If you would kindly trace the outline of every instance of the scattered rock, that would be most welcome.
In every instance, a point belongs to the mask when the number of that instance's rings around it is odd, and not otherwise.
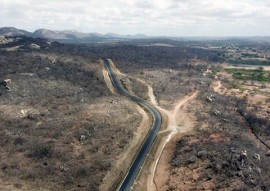
[[[11,90],[10,86],[11,88],[11,79],[6,79],[2,81],[0,81],[0,87],[1,85],[4,89],[5,88],[6,91],[10,91]]]
[[[246,150],[242,150],[241,153],[242,156],[246,156],[247,158],[247,151]]]
[[[33,42],[30,46],[30,48],[35,49],[40,49],[40,46],[34,43]]]
[[[68,166],[66,165],[61,165],[60,164],[59,169],[64,172],[68,171]]]
[[[206,99],[208,102],[213,103],[214,103],[215,99],[215,97],[211,94],[207,96]]]
[[[84,142],[86,140],[86,136],[85,135],[81,135],[80,138],[80,142]]]
[[[218,110],[216,110],[215,109],[214,114],[217,116],[221,115],[221,112]]]
[[[28,111],[26,110],[22,110],[20,111],[21,117],[26,117],[28,115]]]
[[[115,101],[117,100],[113,100],[109,103],[114,104],[118,103]]]
[[[260,155],[256,153],[254,154],[254,158],[260,161]]]
[[[270,151],[267,151],[265,155],[268,157],[270,157]]]

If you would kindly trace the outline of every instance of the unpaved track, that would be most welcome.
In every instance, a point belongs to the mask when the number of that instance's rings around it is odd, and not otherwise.
[[[170,142],[171,138],[177,134],[192,131],[193,127],[194,121],[182,108],[186,105],[191,101],[196,98],[196,97],[198,93],[197,91],[191,94],[186,96],[182,99],[179,100],[175,105],[174,109],[170,111],[164,109],[159,107],[158,108],[168,116],[168,125],[167,129],[164,130],[159,132],[159,135],[163,137],[161,142],[158,147],[155,157],[155,162],[151,165],[150,170],[152,173],[148,176],[147,183],[147,191],[157,191],[158,189],[156,184],[155,183],[157,167],[159,165],[160,159],[160,158],[167,143]]]

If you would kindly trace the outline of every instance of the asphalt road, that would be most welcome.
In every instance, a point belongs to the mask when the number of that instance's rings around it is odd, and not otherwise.
[[[129,97],[129,98],[145,108],[146,109],[153,115],[153,124],[144,142],[141,147],[141,148],[131,166],[128,172],[123,180],[120,185],[118,190],[121,191],[127,191],[131,190],[131,188],[139,173],[147,157],[147,155],[150,151],[152,146],[161,127],[162,123],[162,118],[160,112],[153,106],[144,100],[136,96],[130,94],[122,85],[118,80],[110,64],[107,60],[104,59],[105,66],[107,67],[110,77],[115,88],[123,95]]]

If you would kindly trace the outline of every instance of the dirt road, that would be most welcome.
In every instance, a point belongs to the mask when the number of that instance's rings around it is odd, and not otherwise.
[[[155,161],[151,164],[150,171],[154,173],[149,174],[147,181],[147,190],[150,191],[157,191],[158,187],[156,183],[154,182],[159,182],[164,180],[159,180],[164,178],[163,173],[164,173],[163,168],[164,160],[162,161],[160,160],[162,155],[164,154],[163,152],[166,145],[170,142],[173,137],[177,135],[181,136],[181,134],[191,131],[192,131],[194,123],[194,119],[187,114],[183,109],[184,106],[188,104],[194,99],[195,99],[198,93],[197,91],[177,101],[173,110],[169,111],[159,107],[160,110],[165,113],[168,117],[168,124],[167,129],[164,130],[158,133],[160,134],[158,135],[162,136],[162,140],[158,147],[155,157]],[[159,167],[159,170],[156,169]]]

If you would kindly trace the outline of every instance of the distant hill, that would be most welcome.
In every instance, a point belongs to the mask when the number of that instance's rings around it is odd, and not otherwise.
[[[112,33],[103,34],[95,33],[84,33],[77,31],[67,30],[61,31],[57,31],[45,29],[39,29],[33,32],[33,33],[23,30],[12,27],[4,27],[0,28],[0,36],[24,36],[36,38],[43,38],[69,43],[81,43],[98,42],[119,41],[131,39],[137,39],[152,38],[142,34],[132,35],[120,35]]]
[[[139,39],[148,38],[150,37],[143,34],[129,35],[120,35],[113,33],[107,33],[105,36],[107,37],[120,38],[135,39]]]
[[[0,28],[0,36],[31,36],[32,33],[24,30],[19,29],[12,27],[4,27]]]
[[[68,39],[68,37],[65,33],[58,31],[53,31],[45,29],[40,29],[38,30],[37,30],[33,33],[32,34],[33,37],[45,38],[50,39]]]
[[[143,34],[129,35],[121,35],[113,33],[102,34],[98,33],[85,33],[77,31],[71,30],[66,30],[60,31],[44,29],[39,29],[33,32],[34,33],[30,32],[12,27],[2,27],[0,30],[0,36],[23,36],[35,38],[44,38],[60,42],[69,43],[95,43],[112,42],[132,40],[144,40],[148,39],[153,40],[162,40],[167,39],[165,40],[184,41],[196,41],[219,40],[236,40],[255,41],[259,42],[264,41],[270,42],[270,36],[263,36],[241,37],[219,37],[215,36],[211,37],[210,36],[206,37],[202,36],[202,37],[196,36],[198,37],[180,37],[158,36],[147,36]]]

